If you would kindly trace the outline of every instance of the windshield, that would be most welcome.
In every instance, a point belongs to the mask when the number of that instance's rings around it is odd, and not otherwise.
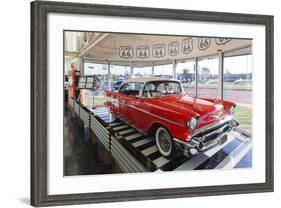
[[[158,97],[172,95],[176,95],[181,93],[181,86],[179,82],[175,81],[153,81],[145,84],[143,94],[144,97]]]

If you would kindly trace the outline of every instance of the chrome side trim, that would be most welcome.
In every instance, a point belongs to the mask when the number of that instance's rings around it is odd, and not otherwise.
[[[155,117],[168,122],[179,126],[187,128],[186,127],[186,126],[175,122],[159,116],[151,113],[139,108],[137,108],[131,105],[129,105],[122,103],[122,105],[125,105],[136,110],[138,110],[147,114]]]
[[[192,138],[198,134],[211,129],[214,128],[215,128],[227,122],[231,121],[235,122],[235,125],[232,126],[236,126],[239,124],[235,121],[234,120],[232,115],[229,115],[227,116],[223,119],[218,121],[218,122],[210,124],[206,126],[204,126],[200,128],[196,129],[188,136],[188,140],[192,140],[190,139]]]

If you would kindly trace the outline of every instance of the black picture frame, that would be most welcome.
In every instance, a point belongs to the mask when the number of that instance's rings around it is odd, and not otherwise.
[[[179,10],[135,7],[87,4],[58,2],[38,1],[31,2],[31,205],[36,206],[64,205],[71,204],[93,203],[156,199],[186,197],[248,193],[267,192],[272,192],[274,184],[273,176],[274,172],[273,165],[273,116],[274,94],[273,89],[274,85],[273,80],[273,32],[274,16],[262,15],[231,13]],[[265,171],[266,179],[265,183],[259,183],[235,185],[231,185],[177,188],[145,190],[93,193],[70,194],[64,195],[47,195],[47,188],[47,113],[47,82],[47,16],[49,13],[118,16],[127,17],[150,18],[197,21],[251,24],[264,25],[266,33],[266,75],[265,79],[266,85],[266,100],[264,101],[266,105],[266,147],[266,169]]]

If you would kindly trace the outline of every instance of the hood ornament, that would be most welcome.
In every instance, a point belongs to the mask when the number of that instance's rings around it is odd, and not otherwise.
[[[201,108],[198,104],[194,104],[193,107],[200,111],[203,111],[202,106]]]

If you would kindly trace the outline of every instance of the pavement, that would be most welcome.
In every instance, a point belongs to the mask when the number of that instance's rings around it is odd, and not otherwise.
[[[226,100],[230,100],[233,102],[238,103],[249,106],[250,105],[252,105],[252,91],[242,90],[238,90],[224,89],[223,99]],[[218,94],[218,89],[214,88],[208,88],[200,89],[199,87],[198,91],[199,95],[198,95],[199,97],[212,98],[216,98]],[[192,96],[194,96],[195,90],[192,88],[184,88],[185,92]]]

